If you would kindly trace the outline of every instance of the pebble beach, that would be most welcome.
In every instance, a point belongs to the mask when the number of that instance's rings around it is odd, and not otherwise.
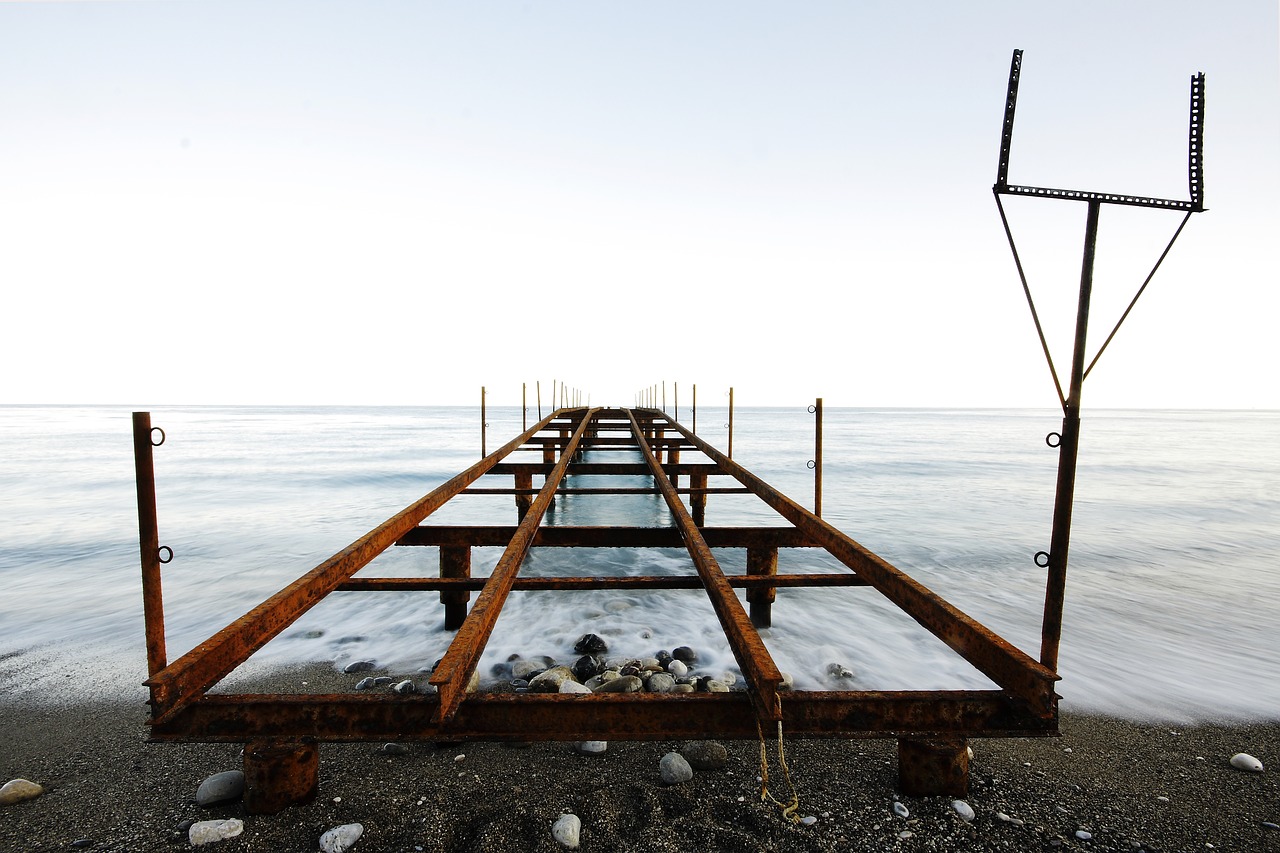
[[[663,780],[663,756],[688,750],[685,742],[611,742],[590,752],[556,741],[517,746],[494,743],[323,744],[320,753],[320,792],[315,802],[273,815],[247,815],[239,798],[200,806],[196,793],[209,777],[242,767],[238,745],[149,743],[142,701],[29,695],[10,689],[22,671],[7,670],[0,695],[0,782],[23,778],[41,787],[39,796],[0,806],[0,849],[9,853],[76,850],[141,851],[193,849],[191,828],[196,822],[230,821],[238,834],[199,847],[211,851],[563,851],[568,813],[577,817],[576,849],[656,851],[938,851],[1280,851],[1280,722],[1182,725],[1063,713],[1060,738],[974,740],[970,795],[959,803],[945,797],[913,798],[897,794],[894,740],[787,740],[786,757],[803,822],[786,820],[778,806],[760,800],[760,744],[726,740],[719,768],[695,769],[688,781]],[[286,692],[352,691],[358,677],[322,664],[274,672],[237,688]],[[770,788],[779,800],[791,800],[774,748],[770,750]],[[1234,767],[1230,759],[1241,752],[1257,758],[1261,772]]]

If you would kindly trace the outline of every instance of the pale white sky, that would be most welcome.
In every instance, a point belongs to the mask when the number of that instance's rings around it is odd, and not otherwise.
[[[0,2],[0,403],[472,404],[485,384],[491,405],[519,404],[521,383],[566,381],[600,403],[632,404],[637,388],[664,381],[714,397],[733,384],[739,405],[801,404],[821,395],[829,406],[1049,406],[1057,404],[991,194],[1011,50],[1025,50],[1011,182],[1186,199],[1188,78],[1207,73],[1206,214],[1196,215],[1084,390],[1088,406],[1280,408],[1273,326],[1280,311],[1280,33],[1276,2],[857,2],[444,3],[412,1]],[[1084,226],[1084,204],[1006,198],[1007,209],[1060,366],[1066,372]],[[1090,350],[1102,341],[1179,222],[1178,213],[1103,207]]]

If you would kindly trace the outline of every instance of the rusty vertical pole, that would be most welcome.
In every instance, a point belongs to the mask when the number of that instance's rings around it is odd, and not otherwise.
[[[666,396],[666,384],[665,379],[662,383],[662,394],[661,398],[662,406],[662,411],[667,411]]]
[[[729,393],[728,422],[727,426],[728,430],[728,451],[727,455],[729,459],[733,458],[734,413],[734,389],[730,386]]]
[[[149,675],[154,675],[165,668],[167,663],[161,578],[162,553],[159,544],[154,478],[153,447],[163,442],[163,431],[152,427],[149,412],[134,412],[132,417],[135,459],[135,469],[139,526],[140,557],[143,594],[145,635]],[[153,445],[152,434],[160,431],[161,441]]]
[[[522,382],[522,432],[528,432],[527,417],[528,408],[527,403],[527,383]]]
[[[275,814],[287,807],[304,805],[313,801],[318,793],[319,748],[316,742],[308,738],[302,741],[288,741],[260,740],[247,743],[243,755],[245,787],[243,799],[245,809],[248,814]]]
[[[1041,663],[1052,671],[1057,671],[1070,537],[1080,428],[1080,413],[1088,319],[1092,286],[1100,201],[1088,201],[1088,209],[1069,392],[1065,401],[1050,551],[1047,562],[1048,573],[1042,629]]]
[[[705,516],[707,496],[705,491],[708,479],[705,470],[697,470],[690,473],[691,505],[691,516],[696,526],[701,527],[705,526]]]
[[[469,578],[471,573],[471,546],[450,546],[440,546],[440,578]],[[444,626],[446,630],[457,630],[466,618],[470,592],[465,590],[441,590],[440,599],[445,607]]]
[[[538,414],[538,421],[541,422],[543,418],[542,411],[540,387],[540,380],[535,382],[536,388],[536,394]]]
[[[486,389],[482,385],[481,393],[481,459],[487,455],[486,442],[487,433],[486,412]]]
[[[516,493],[515,500],[517,511],[517,521],[523,521],[532,503],[533,498],[531,494],[524,494]],[[514,485],[517,490],[531,490],[533,486],[533,477],[532,472],[522,471],[514,475]]]
[[[822,490],[823,438],[823,401],[820,397],[816,399],[814,408],[815,418],[815,451],[814,470],[815,474],[814,483],[815,490],[814,507],[814,514],[820,518],[822,514]]]
[[[697,433],[697,405],[696,382],[692,387],[692,422],[691,431],[695,436]]]
[[[752,624],[758,628],[766,628],[771,626],[771,605],[776,599],[776,587],[770,586],[750,587],[746,595],[749,605],[749,614]],[[751,576],[772,576],[777,574],[778,549],[774,547],[753,547],[748,549],[747,558],[747,574]]]

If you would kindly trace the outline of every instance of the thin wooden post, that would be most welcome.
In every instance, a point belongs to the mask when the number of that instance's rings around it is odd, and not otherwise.
[[[486,411],[486,390],[483,385],[481,391],[481,458],[487,456],[486,442],[487,434]]]

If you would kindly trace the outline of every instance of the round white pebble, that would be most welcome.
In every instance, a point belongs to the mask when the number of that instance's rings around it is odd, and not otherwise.
[[[552,827],[552,835],[556,842],[569,849],[575,849],[579,846],[581,827],[581,822],[579,817],[571,813],[565,813],[559,818]]]
[[[1248,772],[1263,772],[1264,768],[1262,762],[1255,757],[1246,753],[1238,753],[1231,757],[1230,762],[1231,766],[1237,769]]]
[[[966,802],[962,800],[954,800],[951,805],[953,809],[960,818],[967,822],[972,822],[975,818],[975,813],[972,807]]]
[[[800,823],[805,826],[812,826],[818,822],[818,817],[810,815],[801,819]]]
[[[338,826],[326,831],[321,837],[319,843],[320,850],[326,853],[346,853],[363,834],[363,826],[357,822]]]
[[[908,808],[903,804],[901,802],[895,801],[892,807],[894,814],[901,818],[908,818],[910,813]]]
[[[1092,839],[1092,834],[1085,830],[1078,830],[1074,833],[1076,838],[1083,841],[1087,841]]]

